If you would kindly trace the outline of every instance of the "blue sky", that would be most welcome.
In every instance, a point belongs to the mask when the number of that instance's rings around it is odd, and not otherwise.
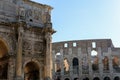
[[[47,4],[53,7],[54,8],[52,11],[51,17],[52,17],[53,28],[57,31],[54,35],[53,33],[53,42],[63,41],[70,40],[76,40],[93,39],[104,39],[111,38],[113,42],[113,43],[116,47],[120,47],[120,35],[119,37],[120,31],[120,0],[31,0],[33,1],[45,4]]]

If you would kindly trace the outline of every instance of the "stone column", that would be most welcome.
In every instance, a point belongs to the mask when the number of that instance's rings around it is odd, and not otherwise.
[[[16,80],[21,80],[22,78],[22,42],[23,32],[22,23],[20,23],[18,29],[18,36],[17,49],[16,62]]]
[[[45,65],[46,63],[45,68],[45,72],[46,70],[45,75],[46,79],[49,80],[51,77],[52,79],[52,74],[51,69],[52,65],[51,67],[52,64],[52,61],[51,56],[52,58],[51,54],[52,52],[50,51],[52,51],[51,38],[51,33],[47,32],[46,33],[45,37],[46,41],[46,60],[44,61],[46,61]]]

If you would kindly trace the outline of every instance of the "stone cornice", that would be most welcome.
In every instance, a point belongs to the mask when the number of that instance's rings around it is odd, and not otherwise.
[[[52,34],[56,32],[57,31],[53,30],[51,26],[53,25],[51,23],[47,24],[45,24],[45,27],[36,27],[32,26],[28,27],[26,23],[27,22],[0,22],[0,25],[2,25],[10,27],[14,27],[16,29],[21,26],[22,28],[23,26],[24,30],[30,30],[32,32],[39,33],[43,33],[43,34],[48,32]]]

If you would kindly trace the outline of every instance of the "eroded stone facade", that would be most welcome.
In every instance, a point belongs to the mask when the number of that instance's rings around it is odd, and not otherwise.
[[[52,30],[51,16],[50,12],[51,14],[52,7],[38,3],[28,0],[0,0],[0,80],[48,80],[52,78],[52,73],[51,69],[52,69],[51,65],[52,61],[51,56],[51,36],[54,32],[53,28]]]
[[[96,40],[78,40],[72,41],[56,42],[52,44],[53,46],[53,79],[56,80],[120,80],[120,48],[116,48],[112,43],[111,39],[98,39]]]

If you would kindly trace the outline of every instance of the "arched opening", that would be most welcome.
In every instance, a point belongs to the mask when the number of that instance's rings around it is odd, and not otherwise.
[[[91,57],[92,69],[94,71],[98,71],[99,69],[99,64],[98,63],[99,59],[97,55],[98,55],[97,51],[93,50],[91,52]]]
[[[83,80],[90,80],[88,79],[90,78],[87,77],[83,78]]]
[[[104,71],[109,70],[109,60],[107,56],[105,56],[103,60],[103,69]]]
[[[59,76],[54,80],[61,80]]]
[[[25,65],[24,72],[24,80],[39,80],[39,66],[34,62],[32,61],[30,62]]]
[[[120,79],[117,75],[115,78],[114,76],[114,80],[120,80]]]
[[[99,77],[95,77],[93,80],[100,80]]]
[[[57,54],[56,52],[55,59],[55,71],[58,73],[56,74],[60,74],[61,70],[61,53],[59,51]]]
[[[65,80],[69,80],[69,78],[65,78]]]
[[[120,72],[120,64],[118,56],[113,56],[112,64],[113,66],[114,71],[119,72]]]
[[[64,60],[64,74],[68,74],[69,72],[69,66],[68,59],[66,57]]]
[[[78,74],[79,69],[79,65],[78,61],[79,63],[78,58],[73,58],[73,63],[72,61],[73,65],[73,72],[74,74]]]
[[[9,61],[8,49],[6,45],[5,45],[3,41],[0,41],[0,79],[7,79],[8,78],[7,74],[8,76],[8,59]]]
[[[105,77],[104,80],[110,80],[110,78],[109,77]]]

